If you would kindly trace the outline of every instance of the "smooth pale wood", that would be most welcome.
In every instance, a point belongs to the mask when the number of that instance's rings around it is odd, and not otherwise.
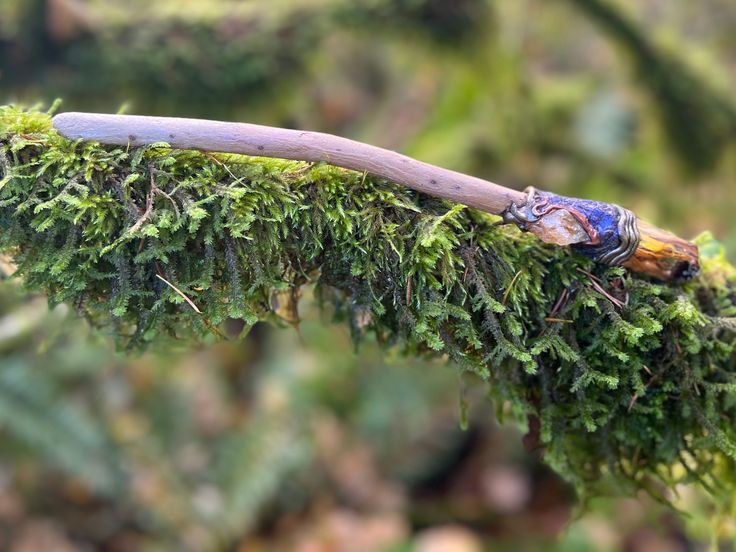
[[[314,162],[321,162],[382,177],[426,194],[446,199],[494,214],[502,214],[513,202],[520,206],[524,204],[526,197],[524,193],[501,186],[485,180],[428,164],[389,150],[328,134],[271,127],[252,124],[181,118],[81,113],[69,112],[53,117],[53,126],[66,138],[92,140],[105,144],[139,146],[165,142],[177,149],[189,149]]]
[[[696,245],[637,218],[637,223],[640,234],[640,243],[631,258],[624,262],[623,266],[640,273],[647,274],[662,280],[687,279],[695,275],[699,270],[699,251]]]

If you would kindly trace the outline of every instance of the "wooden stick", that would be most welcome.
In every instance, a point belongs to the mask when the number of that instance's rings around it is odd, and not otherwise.
[[[563,197],[529,188],[525,193],[474,177],[428,164],[386,149],[323,133],[286,129],[250,124],[179,118],[80,113],[64,113],[54,117],[53,126],[65,137],[123,146],[142,146],[164,141],[176,149],[189,149],[325,163],[382,177],[424,193],[498,215],[533,233],[544,242],[570,246],[601,263],[626,266],[636,271],[664,280],[691,278],[699,269],[698,249],[695,245],[640,220],[631,212],[615,205],[595,201]]]
[[[54,127],[63,135],[71,139],[93,140],[106,144],[139,146],[166,141],[172,148],[241,154],[313,162],[321,162],[382,177],[432,196],[443,198],[491,213],[502,214],[512,202],[523,204],[526,194],[482,179],[434,166],[382,148],[328,134],[270,127],[252,124],[212,121],[196,119],[77,113],[62,113],[53,118]]]

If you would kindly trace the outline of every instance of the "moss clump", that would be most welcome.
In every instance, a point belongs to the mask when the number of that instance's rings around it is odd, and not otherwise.
[[[113,329],[121,346],[139,348],[166,335],[186,340],[212,335],[227,318],[243,318],[248,324],[278,316],[275,298],[296,297],[301,286],[315,283],[323,305],[350,323],[357,341],[371,333],[381,342],[413,354],[447,355],[461,368],[485,380],[500,411],[526,423],[550,463],[584,492],[600,492],[612,481],[657,493],[656,480],[669,486],[692,480],[715,493],[734,470],[736,409],[734,351],[735,274],[713,242],[704,243],[704,273],[685,287],[656,284],[616,269],[603,269],[561,248],[549,247],[512,228],[495,226],[491,216],[415,193],[382,180],[328,166],[169,150],[165,146],[134,150],[68,141],[51,130],[49,115],[0,107],[0,248],[13,255],[26,287],[47,293],[52,303],[70,302],[96,326]]]

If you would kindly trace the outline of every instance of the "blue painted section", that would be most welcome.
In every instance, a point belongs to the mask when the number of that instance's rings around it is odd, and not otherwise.
[[[599,232],[600,244],[596,245],[577,244],[572,246],[575,250],[584,255],[595,260],[604,254],[618,247],[621,241],[618,230],[619,212],[614,206],[608,203],[598,201],[566,197],[547,192],[540,192],[540,196],[546,198],[551,204],[574,208],[576,210],[586,216],[591,225]]]

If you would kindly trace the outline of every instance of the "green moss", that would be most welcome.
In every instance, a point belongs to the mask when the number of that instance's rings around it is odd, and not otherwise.
[[[121,347],[136,349],[170,336],[185,341],[216,338],[227,318],[243,318],[247,323],[282,318],[302,285],[315,284],[323,307],[349,323],[357,342],[370,334],[388,347],[398,347],[412,355],[447,355],[460,368],[486,380],[498,411],[530,426],[530,441],[543,447],[546,460],[586,494],[601,493],[613,482],[630,492],[639,487],[657,494],[659,480],[672,488],[677,482],[694,481],[716,494],[733,470],[735,454],[734,272],[713,240],[703,236],[704,274],[684,287],[657,284],[616,269],[603,269],[564,249],[545,245],[511,227],[494,225],[494,217],[422,195],[377,178],[322,165],[176,151],[163,146],[132,150],[66,140],[51,130],[49,115],[0,107],[0,248],[12,255],[27,289],[48,293],[51,303],[68,302],[98,327],[113,331]]]

